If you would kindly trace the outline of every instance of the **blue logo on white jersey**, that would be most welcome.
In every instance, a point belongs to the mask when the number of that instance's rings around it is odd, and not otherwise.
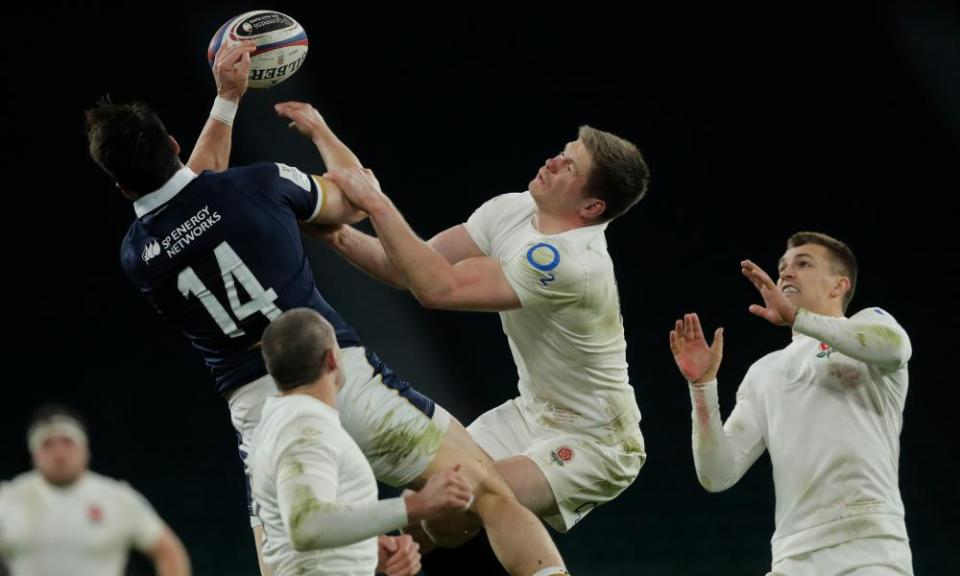
[[[531,247],[527,253],[527,260],[536,269],[544,272],[548,272],[558,266],[560,261],[560,255],[558,250],[550,244],[546,243],[538,243]]]

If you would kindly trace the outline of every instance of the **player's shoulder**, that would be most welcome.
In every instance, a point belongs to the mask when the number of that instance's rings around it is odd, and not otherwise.
[[[314,398],[303,395],[290,395],[273,397],[268,399],[263,412],[263,422],[266,429],[270,429],[276,438],[291,436],[301,437],[305,435],[319,436],[332,427],[336,420],[335,411]]]
[[[572,234],[570,232],[556,235],[534,237],[527,240],[523,248],[524,257],[529,265],[541,272],[548,272],[555,269],[561,270],[569,274],[574,273],[579,276],[584,275],[599,279],[612,272],[611,262],[604,245],[596,247],[583,234]]]
[[[262,161],[242,166],[235,166],[219,172],[206,171],[198,176],[198,183],[221,181],[237,181],[246,182],[276,178],[280,172],[279,164],[274,162]]]
[[[137,494],[136,490],[132,488],[127,481],[103,475],[93,471],[88,470],[84,475],[83,482],[96,491],[109,493],[126,495]]]
[[[7,481],[0,481],[0,496],[4,499],[20,500],[27,491],[31,491],[42,482],[39,472],[32,470],[20,474]]]
[[[859,311],[849,318],[852,320],[863,321],[878,321],[890,324],[898,324],[898,323],[891,313],[884,309],[879,307],[868,307]]]
[[[535,209],[534,201],[528,192],[512,192],[498,195],[487,200],[482,207],[486,210],[512,214],[527,209]]]

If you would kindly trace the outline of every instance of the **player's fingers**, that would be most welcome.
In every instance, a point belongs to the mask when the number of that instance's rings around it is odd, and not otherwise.
[[[770,312],[765,308],[756,304],[752,304],[749,308],[750,312],[755,315],[768,320],[772,320]]]
[[[710,349],[715,354],[722,354],[723,348],[723,334],[724,330],[722,326],[716,329],[714,335],[714,339]]]
[[[698,315],[694,312],[691,319],[695,338],[700,339],[704,338],[704,336]]]

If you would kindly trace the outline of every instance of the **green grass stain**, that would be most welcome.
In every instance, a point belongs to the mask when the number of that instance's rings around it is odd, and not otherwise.
[[[373,426],[375,436],[368,450],[368,459],[382,459],[395,466],[403,463],[413,456],[432,456],[437,450],[442,440],[443,433],[437,425],[431,421],[424,428],[422,420],[405,423],[399,426],[394,423],[395,410],[391,410]]]
[[[349,508],[338,504],[318,500],[308,486],[295,486],[290,523],[290,540],[296,549],[301,550],[320,548],[320,534],[312,535],[307,532],[307,527],[310,517],[320,515]]]

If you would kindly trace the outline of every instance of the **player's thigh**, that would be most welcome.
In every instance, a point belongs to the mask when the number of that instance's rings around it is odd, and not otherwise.
[[[471,484],[477,497],[490,493],[513,497],[512,492],[498,472],[493,460],[472,438],[460,422],[451,417],[447,430],[433,459],[412,487],[416,488],[420,486],[430,477],[435,474],[459,465],[459,472]]]
[[[560,532],[567,532],[595,508],[614,499],[633,483],[646,459],[642,437],[638,432],[630,438],[616,444],[604,444],[587,435],[559,433],[540,437],[524,454],[540,469],[550,487],[558,513],[541,515],[543,520]]]
[[[498,471],[516,496],[520,503],[540,517],[555,515],[559,513],[554,495],[550,485],[541,468],[528,457],[523,455],[506,458],[495,462]]]
[[[431,400],[417,392],[372,354],[358,346],[342,349],[346,376],[344,385],[337,395],[337,405],[343,427],[359,446],[370,464],[378,480],[393,486],[406,486],[422,475],[440,448],[450,420],[449,413]]]

